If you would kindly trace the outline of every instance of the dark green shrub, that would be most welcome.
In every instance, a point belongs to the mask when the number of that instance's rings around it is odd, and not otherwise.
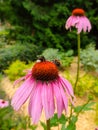
[[[1,48],[5,47],[7,43],[6,42],[6,37],[8,34],[9,33],[8,30],[7,31],[4,27],[0,27],[0,48]]]
[[[11,46],[5,47],[7,48],[2,48],[0,51],[0,71],[1,71],[7,68],[12,62],[13,61],[14,61],[18,59],[22,61],[25,61],[27,64],[29,61],[33,61],[36,60],[37,55],[40,53],[41,49],[35,45],[28,43],[24,44],[16,44]]]
[[[76,32],[74,33],[72,29],[72,32],[66,30],[64,26],[67,19],[71,14],[71,11],[75,8],[77,7],[82,8],[86,11],[86,15],[90,20],[92,24],[92,29],[90,33],[83,35],[83,38],[81,38],[81,43],[82,41],[81,47],[83,47],[83,48],[88,44],[93,41],[94,41],[96,44],[98,40],[97,36],[98,28],[98,17],[97,15],[98,9],[96,5],[98,4],[98,0],[94,1],[89,1],[75,0],[74,2],[69,0],[63,1],[64,0],[59,1],[45,0],[40,2],[39,0],[30,1],[24,0],[20,0],[22,1],[18,2],[15,0],[6,0],[1,2],[0,5],[0,12],[1,20],[4,21],[9,21],[15,28],[11,30],[10,36],[8,37],[10,40],[11,42],[11,38],[16,40],[20,40],[22,42],[30,40],[33,41],[34,44],[40,45],[44,47],[47,47],[58,48],[62,50],[67,49],[67,50],[71,49],[75,49],[76,51],[77,46],[77,42],[76,38],[77,38]]]

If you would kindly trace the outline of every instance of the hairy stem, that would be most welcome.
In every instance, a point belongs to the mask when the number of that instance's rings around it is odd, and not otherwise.
[[[79,78],[80,65],[80,34],[77,35],[78,48],[78,55],[77,68],[77,72],[76,79],[74,87],[74,92],[76,92],[77,85]]]

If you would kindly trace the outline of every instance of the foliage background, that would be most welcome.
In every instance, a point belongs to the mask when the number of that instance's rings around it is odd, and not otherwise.
[[[13,61],[18,59],[21,60],[25,61],[27,64],[29,61],[33,61],[36,59],[37,55],[41,54],[46,48],[52,48],[59,49],[59,51],[61,51],[65,52],[71,49],[75,50],[74,51],[74,55],[78,54],[77,53],[77,41],[76,30],[73,30],[70,34],[70,31],[66,30],[64,26],[68,17],[71,15],[71,11],[75,8],[80,7],[78,8],[82,8],[86,11],[86,15],[90,20],[92,24],[92,28],[91,32],[84,35],[84,33],[81,34],[81,48],[83,48],[90,43],[96,44],[96,48],[98,48],[97,41],[98,43],[97,31],[98,33],[98,7],[98,0],[91,1],[73,0],[75,1],[70,0],[66,0],[66,1],[62,0],[58,1],[54,0],[42,0],[44,1],[36,0],[20,0],[22,1],[16,0],[1,0],[0,3],[0,19],[1,23],[0,36],[0,69],[1,71],[7,68],[12,62]],[[4,24],[4,29],[3,27]]]
[[[58,1],[54,0],[42,0],[44,1],[36,0],[23,0],[19,1],[15,0],[2,0],[4,1],[0,2],[0,18],[2,22],[10,22],[11,25],[17,27],[12,30],[10,30],[10,35],[9,37],[17,40],[21,40],[21,42],[27,41],[28,42],[32,42],[37,45],[39,46],[48,47],[53,47],[64,50],[69,49],[76,49],[76,35],[74,32],[70,33],[70,32],[66,30],[64,26],[67,19],[71,14],[71,11],[75,8],[80,7],[78,8],[83,8],[86,12],[87,17],[91,20],[92,26],[92,32],[84,36],[86,38],[81,39],[82,41],[82,47],[83,47],[93,41],[93,42],[97,43],[98,39],[97,37],[98,27],[98,15],[97,17],[98,11],[98,0],[91,1],[73,0],[75,1],[69,0],[65,0],[67,1],[62,0]]]

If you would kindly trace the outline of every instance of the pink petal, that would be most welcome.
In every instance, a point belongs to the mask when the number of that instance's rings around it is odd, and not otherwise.
[[[66,22],[65,27],[67,29],[68,29],[75,26],[79,21],[78,17],[74,16],[70,16]]]
[[[87,28],[88,33],[91,29],[91,24],[88,18],[86,17],[84,17],[85,23],[86,28],[87,26]]]
[[[66,29],[69,29],[71,26],[72,20],[72,16],[70,16],[67,20],[65,26]]]
[[[54,102],[53,89],[51,85],[52,84],[44,83],[43,82],[42,92],[42,96],[41,94],[42,100],[42,104],[45,111],[46,119],[48,119],[52,117],[54,113],[55,107]]]
[[[83,31],[86,32],[88,27],[87,22],[85,18],[85,16],[83,17],[81,17],[81,21],[83,22]]]
[[[25,79],[25,76],[24,76],[20,78],[14,82],[14,86],[18,84],[20,82]]]
[[[71,26],[75,27],[76,24],[79,23],[80,18],[75,16],[73,16],[72,26],[71,24]]]
[[[11,104],[14,108],[15,110],[19,110],[19,109],[26,101],[30,95],[32,91],[34,86],[34,82],[33,78],[28,78],[28,79],[24,81],[24,82],[16,92],[13,98],[12,99]]]
[[[68,94],[72,96],[73,97],[74,97],[73,88],[71,84],[70,85],[69,81],[60,76],[60,81],[63,86],[65,89],[66,91],[67,89]]]
[[[64,104],[64,106],[67,113],[68,110],[68,101],[67,96],[66,96],[63,88],[61,87],[60,86],[60,90]]]
[[[67,29],[71,28],[72,27],[76,27],[77,31],[77,34],[81,33],[82,29],[84,32],[88,31],[88,33],[91,29],[91,24],[89,20],[86,16],[70,16],[66,22],[65,27]]]
[[[20,78],[14,82],[14,86],[20,82],[20,81],[25,80],[33,75],[32,74],[31,72],[33,72],[29,70],[28,72],[27,70],[28,74],[25,74],[27,75]]]
[[[32,76],[32,70],[27,70],[27,75],[26,73],[25,79],[30,78],[28,77]]]
[[[59,117],[60,117],[64,108],[64,105],[62,97],[59,86],[58,86],[57,82],[53,83],[52,82],[52,86],[54,91],[54,95],[56,99],[57,107],[58,118]]]
[[[76,27],[78,32],[77,33],[77,34],[81,33],[81,32],[83,28],[83,24],[84,24],[82,20],[82,17],[78,16],[76,17],[80,20],[79,21],[76,25],[75,27]]]
[[[81,33],[82,29],[84,32],[88,31],[88,33],[91,29],[91,24],[89,20],[86,16],[81,16],[83,17],[80,17],[79,23],[76,24],[76,27],[78,31],[77,33],[79,33],[77,34]]]
[[[65,92],[67,95],[68,98],[69,98],[73,106],[74,106],[74,102],[76,99],[73,92],[73,89],[71,85],[67,80],[61,77],[59,84],[61,84],[63,88],[65,89]],[[61,86],[59,85],[59,86]]]
[[[40,116],[41,116],[42,108],[41,94],[42,89],[41,91],[42,87],[42,83],[38,82],[36,85],[36,86],[31,96],[29,104],[29,108],[28,108],[30,116],[31,116],[34,124],[38,123]]]

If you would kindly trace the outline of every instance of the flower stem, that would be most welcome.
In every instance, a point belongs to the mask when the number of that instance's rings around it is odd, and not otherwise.
[[[79,78],[80,65],[80,34],[77,35],[78,48],[78,55],[77,68],[77,72],[75,84],[74,89],[75,94],[76,93],[76,89]]]
[[[50,130],[50,119],[46,121],[47,126],[47,130]]]

